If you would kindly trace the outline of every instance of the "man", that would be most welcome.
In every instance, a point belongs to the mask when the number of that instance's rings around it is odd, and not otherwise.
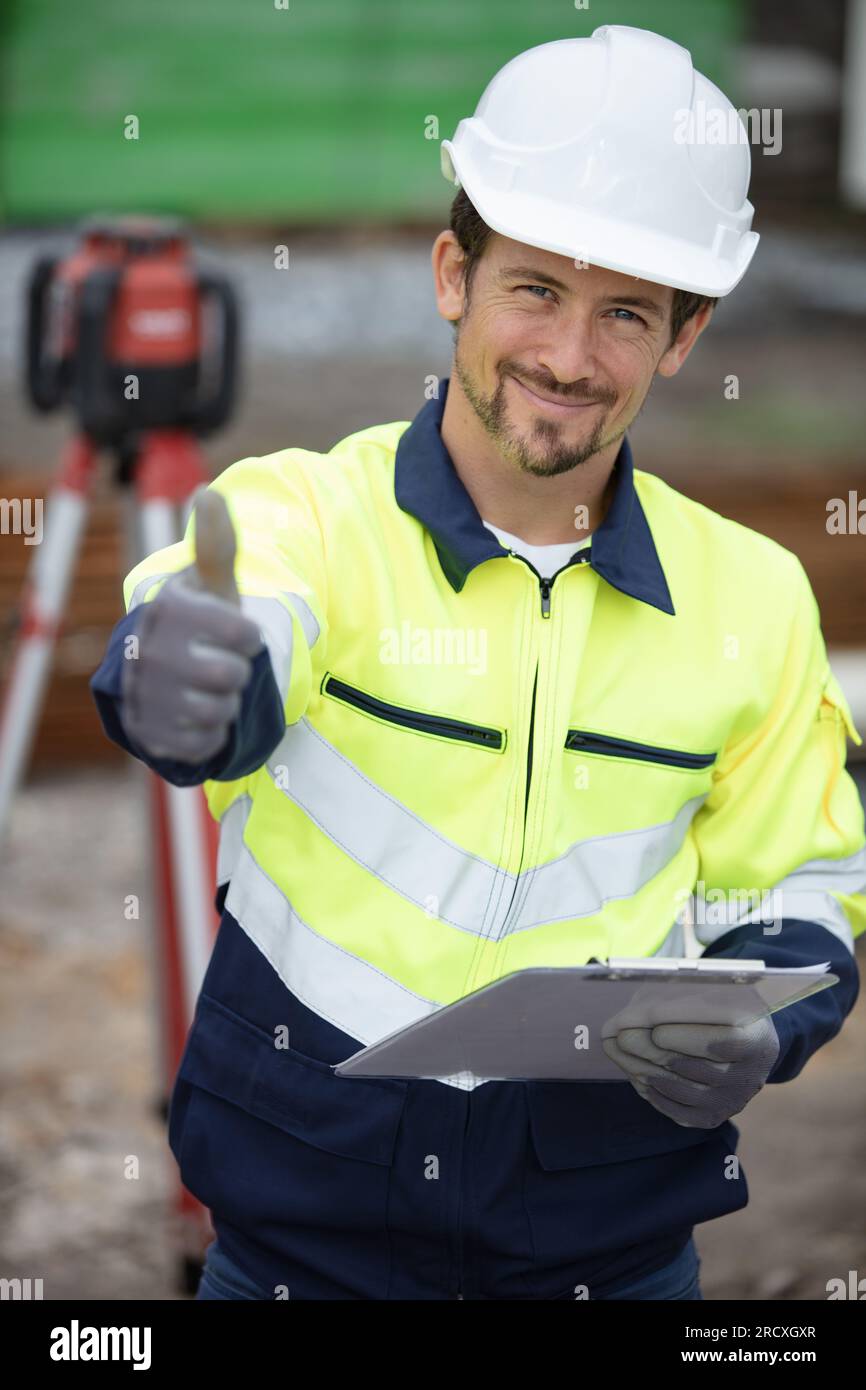
[[[730,109],[676,44],[617,25],[528,51],[502,69],[443,153],[443,169],[463,185],[432,255],[437,307],[457,332],[451,378],[435,383],[415,420],[365,428],[321,456],[297,448],[235,463],[203,494],[183,541],[143,560],[125,580],[126,609],[92,685],[107,734],[176,785],[203,783],[220,828],[220,929],[172,1098],[169,1139],[186,1185],[212,1212],[215,1229],[200,1298],[700,1298],[692,1227],[747,1204],[731,1120],[766,1083],[789,1080],[841,1026],[858,993],[853,941],[866,927],[866,840],[861,803],[845,769],[846,731],[860,741],[826,657],[815,601],[799,560],[777,544],[690,501],[634,465],[626,434],[657,374],[674,376],[754,254],[746,145],[692,149],[673,138],[682,109],[708,97]],[[703,954],[796,967],[828,961],[839,983],[747,1026],[699,1025],[686,1016],[655,1027],[625,1027],[601,1044],[622,1079],[587,1083],[458,1075],[438,1080],[336,1076],[332,1068],[361,1048],[514,970],[607,958],[685,956],[687,916]]]

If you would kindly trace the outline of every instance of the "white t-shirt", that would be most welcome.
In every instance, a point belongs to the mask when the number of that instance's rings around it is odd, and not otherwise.
[[[576,552],[590,544],[591,534],[580,541],[539,545],[533,545],[520,538],[498,528],[483,520],[484,525],[493,532],[506,549],[514,550],[528,560],[543,578],[552,578],[560,569],[564,567]]]

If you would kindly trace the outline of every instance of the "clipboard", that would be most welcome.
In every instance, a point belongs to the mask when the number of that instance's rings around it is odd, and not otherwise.
[[[671,1022],[747,1024],[839,982],[827,963],[795,968],[768,967],[760,960],[615,957],[577,967],[536,967],[510,973],[367,1046],[332,1068],[338,1076],[393,1077],[446,1080],[533,1080],[627,1081],[621,1068],[607,1056],[600,1042],[621,1028]]]

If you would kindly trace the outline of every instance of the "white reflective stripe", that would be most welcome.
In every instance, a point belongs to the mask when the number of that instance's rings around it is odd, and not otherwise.
[[[131,611],[143,601],[146,594],[153,586],[179,572],[179,570],[149,575],[139,581],[133,590],[127,612]]]
[[[412,992],[371,965],[324,938],[299,917],[284,894],[262,870],[241,838],[252,800],[244,794],[227,810],[220,824],[218,882],[231,880],[224,906],[261,951],[283,983],[305,1006],[366,1046],[373,1044],[397,1029],[437,1011],[439,1005]],[[677,920],[653,955],[683,955],[682,924]],[[464,1072],[440,1081],[457,1089],[470,1091],[487,1082]]]
[[[216,881],[217,887],[228,882],[232,876],[235,865],[239,859],[245,826],[252,807],[252,798],[247,794],[240,794],[225,811],[219,821],[219,835],[216,872]]]
[[[312,648],[318,639],[320,632],[320,628],[318,622],[309,606],[301,596],[293,592],[287,591],[281,591],[295,609],[303,629],[308,646]]]
[[[575,843],[562,856],[520,876],[528,884],[512,931],[529,929],[551,922],[595,915],[610,901],[632,897],[661,871],[679,851],[694,816],[709,793],[689,799],[672,820],[648,827],[588,839]]]
[[[763,924],[768,940],[781,935],[781,930],[776,924],[785,919],[800,920],[823,926],[839,939],[853,954],[854,946],[852,929],[845,913],[840,904],[828,893],[817,891],[786,893],[777,888],[766,891],[765,903],[750,912],[744,911],[738,914],[735,907],[697,899],[694,930],[698,940],[706,947],[736,927],[749,924]]]
[[[268,595],[241,595],[242,608],[260,621],[261,627],[283,648],[290,653],[293,639],[292,617],[279,597],[285,598],[295,611],[309,649],[314,646],[320,634],[320,627],[311,609],[301,596],[291,591],[281,590],[280,597]]]
[[[288,899],[260,868],[246,845],[240,844],[224,906],[266,958],[286,988],[317,1015],[368,1047],[400,1028],[434,1013],[441,1006],[416,994],[314,931],[293,909]],[[678,921],[653,955],[682,955],[682,928]],[[466,1072],[438,1080],[454,1088],[470,1091],[487,1082]]]
[[[853,955],[855,949],[851,925],[842,907],[830,893],[817,891],[790,892],[778,888],[773,895],[773,909],[776,920],[793,919],[815,923],[824,927],[837,937]],[[755,920],[763,920],[759,912]],[[768,935],[772,932],[771,926]]]
[[[289,728],[268,761],[268,770],[280,792],[296,803],[334,844],[392,889],[426,912],[434,900],[438,920],[489,940],[502,940],[517,877],[454,844],[366,777],[304,718]],[[597,914],[609,900],[631,897],[663,868],[676,853],[704,796],[687,801],[672,822],[578,842],[556,860],[521,874],[519,886],[527,883],[526,898],[509,931]]]
[[[866,891],[866,846],[853,855],[839,859],[814,860],[803,863],[776,886],[784,892],[789,889],[797,891],[818,889],[824,892],[829,890],[851,894]]]
[[[678,917],[663,941],[651,954],[657,956],[681,958],[687,956],[686,941],[683,923]]]
[[[827,859],[807,861],[771,888],[738,894],[733,891],[717,901],[713,897],[695,896],[693,909],[695,916],[694,931],[699,940],[705,947],[738,925],[764,924],[768,938],[778,934],[776,923],[785,919],[812,922],[825,927],[853,953],[854,945],[852,929],[844,909],[834,896],[834,892],[853,894],[866,891],[866,847],[852,855],[838,860]]]
[[[427,1016],[439,1006],[435,1002],[418,996],[379,970],[325,938],[300,918],[288,899],[258,865],[246,843],[239,850],[224,906],[260,949],[285,985],[310,1009],[367,1046],[406,1024]]]
[[[412,992],[367,963],[320,935],[296,914],[287,898],[259,867],[247,845],[240,844],[224,906],[266,958],[282,982],[308,1009],[368,1047],[401,1027],[434,1013],[441,1006]],[[464,1073],[441,1082],[459,1089],[471,1090],[483,1082]]]
[[[246,845],[240,844],[224,906],[259,949],[288,990],[317,1015],[368,1047],[400,1028],[435,1013],[440,1005],[411,992],[372,966],[316,933],[293,909],[288,899],[260,868]],[[682,926],[677,921],[654,954],[682,955]],[[488,1081],[465,1072],[439,1079],[440,1083],[469,1092]]]
[[[293,639],[292,616],[277,598],[243,594],[241,598],[242,611],[256,623],[269,652],[276,682],[284,703],[290,686]]]
[[[437,918],[466,931],[482,935],[499,880],[513,884],[515,877],[462,849],[426,824],[362,773],[312,726],[304,717],[289,728],[267,762],[268,771],[283,794],[296,803],[332,842],[378,879],[425,911],[435,899]]]

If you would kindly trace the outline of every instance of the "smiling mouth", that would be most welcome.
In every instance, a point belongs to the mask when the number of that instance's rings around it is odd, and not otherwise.
[[[546,398],[538,394],[517,378],[511,377],[530,402],[554,413],[567,414],[589,408],[600,403],[596,401],[586,402],[565,402]]]

